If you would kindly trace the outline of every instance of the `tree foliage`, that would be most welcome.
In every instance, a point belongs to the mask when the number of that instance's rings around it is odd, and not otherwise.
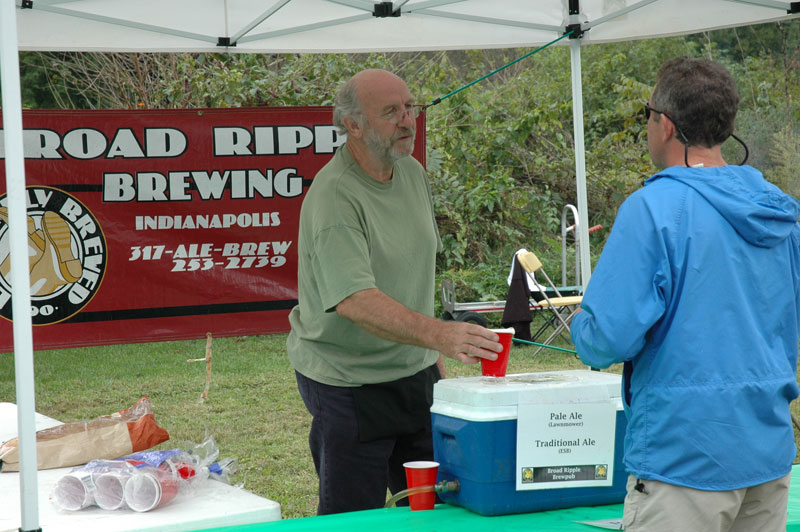
[[[560,237],[564,205],[576,203],[575,171],[569,49],[556,45],[527,58],[427,109],[428,165],[444,247],[439,266],[444,276],[459,279],[466,298],[501,298],[511,256],[518,247],[534,248],[558,276],[562,246],[574,246]],[[706,56],[727,65],[736,78],[742,101],[736,131],[750,146],[750,163],[762,170],[766,177],[793,194],[800,193],[797,176],[800,148],[800,21],[724,30],[686,37],[582,47],[584,127],[590,225],[603,224],[604,230],[590,237],[592,253],[598,255],[621,201],[656,171],[648,157],[642,103],[649,97],[659,65],[677,55]],[[365,67],[388,68],[403,77],[421,103],[431,103],[523,55],[529,50],[498,50],[350,55],[188,54],[103,54],[65,53],[23,54],[24,102],[30,107],[97,108],[203,108],[248,106],[331,105],[339,83]],[[732,142],[722,152],[731,163],[740,161],[744,152]]]

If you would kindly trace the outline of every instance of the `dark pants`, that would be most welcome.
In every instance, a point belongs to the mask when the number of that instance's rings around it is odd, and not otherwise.
[[[319,480],[319,515],[378,508],[385,506],[387,486],[393,494],[407,488],[403,463],[408,461],[433,459],[433,451],[431,426],[413,435],[400,435],[367,442],[360,441],[352,388],[326,385],[309,379],[296,371],[299,393],[313,418],[309,438],[309,444]],[[404,498],[398,504],[408,504],[408,499]]]

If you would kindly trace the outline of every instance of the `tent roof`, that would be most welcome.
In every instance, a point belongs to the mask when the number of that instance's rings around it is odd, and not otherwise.
[[[135,0],[16,0],[15,14],[7,0],[0,0],[0,81],[3,85],[4,133],[9,155],[6,159],[9,204],[24,205],[24,174],[17,49],[27,50],[177,52],[359,52],[531,47],[549,43],[563,34],[567,25],[578,24],[585,31],[583,43],[597,43],[668,36],[741,25],[762,23],[800,16],[800,2],[769,0],[400,0],[385,2],[363,0]],[[15,207],[10,210],[14,293],[14,340],[22,477],[22,530],[38,529],[34,419],[33,353],[29,300],[24,214]],[[572,41],[571,52],[576,140],[576,167],[581,238],[588,242],[580,83],[580,41]],[[590,270],[589,245],[581,246],[581,272],[586,282]],[[376,17],[372,15],[383,10],[400,16]],[[14,13],[17,21],[17,36],[13,32]]]
[[[17,0],[18,42],[20,50],[122,51],[167,52],[173,51],[240,52],[357,52],[529,47],[545,44],[562,35],[568,22],[569,0],[396,0],[392,3],[365,0],[168,0]],[[800,14],[800,2],[776,0],[580,0],[579,9],[585,44],[667,36],[748,24],[763,23],[790,17],[790,10]],[[400,16],[376,17],[374,12],[399,10]]]

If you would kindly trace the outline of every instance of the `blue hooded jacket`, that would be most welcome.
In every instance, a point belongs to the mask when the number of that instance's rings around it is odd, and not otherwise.
[[[796,371],[800,317],[800,203],[764,179],[760,172],[746,165],[705,168],[670,167],[652,177],[623,203],[586,291],[581,311],[571,323],[571,336],[584,364],[602,368],[624,361],[623,396],[628,422],[623,459],[629,472],[637,477],[705,490],[731,490],[760,484],[788,475],[796,453],[789,404],[798,394]]]

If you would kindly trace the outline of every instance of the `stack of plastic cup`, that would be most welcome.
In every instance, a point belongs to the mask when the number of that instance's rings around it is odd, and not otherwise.
[[[177,478],[171,474],[161,470],[154,469],[146,471],[138,472],[130,477],[124,485],[124,497],[128,507],[137,512],[146,512],[159,507],[170,501],[177,495],[179,486]]]
[[[95,502],[101,508],[107,510],[115,510],[123,507],[125,503],[124,490],[126,484],[132,475],[126,471],[118,470],[100,474],[95,480],[96,491],[95,496]]]
[[[183,485],[200,478],[197,473],[204,473],[203,480],[208,476],[208,468],[197,468],[194,464],[187,462],[164,462],[157,468],[140,461],[98,461],[74,470],[58,480],[53,491],[53,502],[62,510],[77,511],[94,504],[105,510],[115,510],[127,507],[138,512],[146,512],[164,505],[176,497]]]
[[[91,472],[85,471],[76,471],[68,474],[58,480],[53,493],[54,499],[58,506],[65,510],[72,511],[78,511],[94,503],[94,497],[95,487]]]

